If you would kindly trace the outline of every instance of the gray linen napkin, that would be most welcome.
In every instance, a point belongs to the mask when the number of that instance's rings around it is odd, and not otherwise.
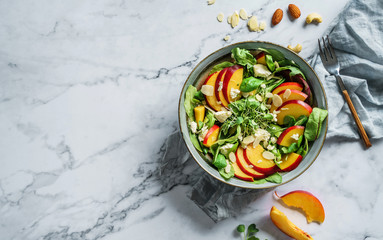
[[[350,2],[329,29],[328,33],[341,64],[341,74],[346,86],[369,136],[376,139],[383,137],[383,37],[383,1],[375,0],[365,2],[359,0]],[[187,196],[212,219],[216,222],[232,216],[238,213],[252,201],[269,190],[252,190],[233,187],[225,184],[211,177],[200,168],[191,157],[186,148],[178,131],[169,136],[165,144],[166,151],[162,160],[161,177],[165,188],[169,189],[180,184],[193,186]],[[357,130],[348,108],[336,84],[335,78],[329,75],[324,69],[317,52],[310,61],[324,85],[327,96],[329,108],[329,126],[327,138],[336,136],[354,139],[359,138]]]

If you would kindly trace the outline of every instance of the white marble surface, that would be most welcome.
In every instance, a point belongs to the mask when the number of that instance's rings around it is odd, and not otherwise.
[[[226,15],[242,8],[270,24],[271,15],[276,8],[287,9],[289,1],[253,1],[249,0],[229,1],[218,0],[214,5],[208,6],[205,0],[171,1],[148,0],[144,1],[120,0],[102,1],[54,1],[44,0],[36,1],[0,1],[0,208],[0,239],[240,239],[233,231],[239,223],[256,223],[261,230],[258,236],[262,239],[287,239],[270,221],[268,213],[272,205],[279,206],[295,223],[318,239],[383,239],[383,230],[380,225],[383,208],[383,165],[380,154],[383,145],[382,141],[373,141],[373,147],[366,152],[358,141],[328,140],[317,160],[301,177],[276,189],[282,194],[294,189],[303,189],[314,193],[322,202],[326,211],[326,220],[322,225],[308,224],[300,213],[283,207],[273,199],[271,193],[266,193],[236,217],[214,224],[185,194],[191,186],[180,185],[165,191],[158,177],[159,161],[166,136],[177,129],[177,106],[179,94],[184,81],[195,65],[211,52],[227,44],[247,40],[268,40],[285,46],[299,43],[303,45],[301,56],[308,58],[316,49],[316,40],[346,4],[346,0],[336,1],[295,1],[303,13],[301,18],[293,22],[286,15],[280,25],[259,33],[250,33],[242,20],[237,28],[231,29],[228,24],[216,22],[216,16],[220,11]],[[304,26],[304,17],[310,12],[319,12],[324,18],[323,24]],[[232,37],[228,43],[221,39],[228,34]]]

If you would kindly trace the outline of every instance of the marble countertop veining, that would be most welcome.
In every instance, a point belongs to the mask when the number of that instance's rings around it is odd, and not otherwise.
[[[26,1],[16,0],[0,2],[0,227],[0,239],[240,239],[233,231],[239,223],[256,223],[261,230],[257,236],[263,239],[288,239],[270,221],[268,213],[272,205],[280,206],[296,224],[313,235],[314,239],[383,239],[383,231],[380,222],[383,211],[383,165],[380,154],[383,145],[382,141],[375,141],[372,148],[365,152],[359,142],[336,139],[327,140],[317,161],[299,178],[277,189],[281,194],[296,189],[304,189],[316,194],[325,206],[327,220],[321,225],[307,224],[302,214],[279,205],[268,192],[255,201],[236,217],[215,223],[185,195],[190,187],[185,183],[166,189],[158,178],[159,160],[163,153],[163,145],[167,136],[178,128],[177,105],[180,91],[187,76],[200,60],[215,50],[231,43],[250,40],[262,40],[274,42],[284,46],[303,44],[301,56],[307,59],[316,51],[316,41],[346,4],[347,0],[335,1],[294,1],[302,10],[302,18],[292,22],[286,14],[282,22],[276,27],[269,27],[272,13],[278,8],[287,9],[288,1],[260,0],[218,1],[209,7],[205,0],[167,1],[151,0],[69,1]],[[249,32],[243,20],[234,30],[225,22],[228,15],[244,7],[248,13],[267,23],[267,30],[259,33]],[[311,12],[319,12],[325,21],[318,25],[304,25],[304,17]],[[215,18],[220,11],[225,14],[224,23],[219,23]],[[232,40],[226,42],[222,39],[229,34]]]

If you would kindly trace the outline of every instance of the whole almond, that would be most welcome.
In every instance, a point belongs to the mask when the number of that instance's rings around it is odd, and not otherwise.
[[[301,16],[301,12],[299,8],[295,5],[293,4],[289,4],[288,9],[292,17],[295,19],[299,18]]]
[[[272,24],[275,25],[279,24],[283,17],[283,11],[281,9],[277,9],[274,13],[272,17]]]

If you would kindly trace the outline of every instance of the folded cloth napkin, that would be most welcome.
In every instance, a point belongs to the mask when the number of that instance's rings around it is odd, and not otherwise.
[[[372,0],[368,1],[358,0],[356,1],[351,1],[345,9],[331,25],[327,31],[327,33],[333,46],[340,64],[340,73],[346,87],[362,122],[369,137],[373,139],[383,138],[383,23],[383,1],[379,0]],[[330,75],[324,68],[319,56],[318,51],[309,63],[313,66],[324,86],[328,100],[329,120],[328,137],[338,136],[348,138],[359,138],[357,128],[349,109],[337,85],[335,77]]]
[[[341,75],[368,134],[372,138],[383,138],[383,78],[383,19],[381,13],[383,9],[383,2],[379,0],[372,0],[365,3],[361,0],[350,2],[339,16],[333,23],[327,32],[332,42],[341,65]],[[193,186],[187,196],[212,219],[216,222],[235,215],[259,196],[273,189],[263,190],[253,190],[237,188],[223,183],[211,177],[196,164],[188,152],[179,132],[175,132],[168,137],[165,145],[166,151],[162,160],[161,177],[164,188],[169,189],[180,184]],[[354,139],[359,138],[357,130],[348,107],[341,94],[334,78],[327,73],[323,67],[319,56],[316,52],[310,62],[324,85],[327,96],[329,108],[329,126],[327,138],[336,136]]]

